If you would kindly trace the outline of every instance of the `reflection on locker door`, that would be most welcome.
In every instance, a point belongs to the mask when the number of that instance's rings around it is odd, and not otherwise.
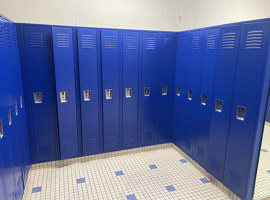
[[[119,90],[120,86],[119,81],[120,76],[119,75],[120,64],[119,61],[119,30],[101,30],[101,36],[102,58],[102,70],[103,92],[103,120],[104,142],[104,151],[107,152],[118,150],[120,149],[120,110],[119,112],[120,106],[120,97]]]
[[[142,109],[141,118],[141,146],[148,145],[152,145],[156,143],[155,139],[156,137],[156,119],[155,121],[156,115],[156,105],[157,89],[156,91],[157,84],[156,80],[157,76],[157,72],[156,69],[159,68],[159,32],[153,32],[143,31],[143,45],[142,68],[142,86],[141,90],[142,96],[141,104]]]
[[[130,148],[138,146],[138,127],[137,129],[138,121],[138,87],[139,81],[138,77],[139,69],[139,51],[140,31],[123,31],[123,60],[122,58],[123,64],[123,85],[122,89],[123,107],[123,148]]]
[[[100,120],[101,117],[99,113],[100,109],[100,94],[98,85],[100,80],[100,57],[99,52],[100,48],[99,35],[100,31],[97,29],[92,29],[80,28],[77,30],[78,44],[79,63],[80,81],[81,105],[82,127],[83,155],[88,155],[95,154],[100,152],[101,133]]]
[[[59,132],[60,138],[61,158],[64,159],[73,157],[78,156],[78,140],[76,104],[75,89],[75,76],[74,71],[75,71],[73,51],[72,28],[53,27],[52,30],[53,42],[54,56],[55,72],[56,86],[57,100],[58,110]]]

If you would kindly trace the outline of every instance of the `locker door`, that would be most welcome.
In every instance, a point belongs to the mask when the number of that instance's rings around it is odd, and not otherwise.
[[[27,94],[30,104],[30,110],[27,110],[29,117],[32,121],[31,134],[33,134],[35,151],[35,162],[44,162],[59,159],[58,148],[59,141],[58,140],[57,121],[55,99],[54,69],[51,55],[50,54],[52,46],[48,40],[50,34],[46,26],[32,25],[25,25],[24,28],[24,38],[23,38],[25,46],[26,61],[26,65],[22,65],[25,80],[28,84],[24,86],[30,89]]]
[[[183,133],[184,143],[183,150],[194,158],[194,154],[192,152],[196,142],[197,121],[198,111],[198,107],[200,103],[200,84],[202,67],[203,51],[203,30],[198,30],[200,31],[195,31],[191,32],[190,41],[191,46],[190,48],[190,52],[188,72],[186,75],[187,77],[187,97],[188,98],[184,99],[183,110],[184,117],[183,118]]]
[[[123,147],[128,148],[137,147],[138,143],[138,127],[137,129],[138,121],[138,86],[139,82],[138,78],[139,68],[139,51],[140,31],[123,31],[123,65],[122,63],[123,69],[123,85],[122,89],[123,101]]]
[[[157,84],[156,80],[157,76],[157,70],[155,70],[159,68],[159,32],[151,32],[143,31],[143,45],[142,68],[142,87],[141,91],[142,95],[141,106],[142,107],[141,114],[141,144],[142,146],[155,144],[156,132],[155,126],[156,106],[157,88],[156,90]]]
[[[218,38],[219,28],[214,28],[212,29],[206,29],[204,33],[204,44],[203,48],[204,48],[203,62],[201,79],[200,90],[199,95],[200,95],[199,99],[198,114],[198,124],[196,142],[196,146],[194,154],[195,159],[201,166],[205,167],[206,163],[206,159],[208,146],[209,136],[209,129],[211,113],[212,105],[212,99],[214,83],[214,79],[216,62],[217,52]]]
[[[120,57],[119,50],[119,30],[101,30],[101,35],[102,57],[102,70],[103,92],[103,119],[104,141],[104,151],[107,152],[118,150],[120,149],[120,110],[119,112],[120,106],[120,96],[119,92],[120,84],[120,78],[119,74],[120,70],[119,55]]]
[[[187,31],[186,32],[182,32],[178,34],[178,45],[176,62],[175,77],[175,82],[174,109],[174,136],[173,134],[174,143],[181,149],[182,149],[185,143],[184,138],[183,126],[185,125],[184,123],[184,119],[185,117],[183,112],[184,110],[184,103],[188,97],[187,80],[188,69],[189,65],[190,51],[191,44],[190,37],[190,33],[191,32]]]
[[[59,132],[60,138],[61,158],[64,159],[78,156],[78,140],[76,112],[76,107],[75,84],[75,77],[74,70],[75,72],[74,62],[73,49],[72,32],[72,28],[54,27],[52,28],[54,59],[55,70],[56,88],[58,110]]]
[[[221,181],[223,180],[223,176],[228,133],[230,116],[231,110],[231,105],[233,90],[235,73],[237,61],[238,50],[241,27],[240,23],[235,25],[224,26],[220,28],[218,51],[215,74],[212,109],[211,118],[209,136],[209,143],[207,165],[207,171]]]
[[[270,22],[257,22],[253,23],[244,23],[242,27],[237,67],[236,71],[231,116],[227,149],[224,176],[224,184],[228,187],[241,198],[244,198],[247,185],[247,179],[250,174],[250,165],[251,154],[253,151],[253,145],[257,123],[259,117],[258,113],[261,100],[262,88],[266,67],[266,63],[270,30]]]
[[[157,112],[158,116],[157,122],[158,120],[158,143],[162,143],[171,142],[172,138],[173,112],[173,106],[172,101],[173,103],[174,85],[174,77],[176,56],[177,38],[177,33],[160,33],[161,41],[160,39],[161,44],[160,65],[158,70],[159,82],[157,90],[158,99]]]
[[[88,155],[95,154],[100,152],[101,133],[100,120],[100,115],[99,111],[100,107],[100,94],[99,90],[100,72],[100,57],[99,52],[100,48],[99,35],[100,30],[96,29],[86,29],[80,28],[77,30],[78,42],[79,65],[80,79],[81,107],[82,125],[83,155]]]

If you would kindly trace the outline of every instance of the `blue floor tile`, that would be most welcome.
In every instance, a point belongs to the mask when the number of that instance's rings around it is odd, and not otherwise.
[[[123,171],[117,171],[115,172],[116,176],[119,176],[124,175]]]
[[[42,192],[40,191],[42,191],[42,187],[40,186],[38,187],[36,187],[32,188],[32,193]]]
[[[187,160],[183,159],[179,160],[181,163],[187,163]]]
[[[78,179],[77,180],[77,184],[85,183],[85,178],[80,178]]]
[[[153,165],[149,165],[150,169],[156,169],[157,167],[154,163]]]
[[[170,192],[177,190],[171,185],[165,187],[169,193]]]
[[[267,152],[269,151],[265,149],[261,149],[262,152]]]
[[[266,171],[266,172],[270,174],[270,170]]]
[[[133,194],[129,195],[126,196],[127,200],[137,200],[136,196]]]
[[[205,183],[203,184],[210,182],[207,178],[201,178],[200,181],[201,179],[202,183]]]

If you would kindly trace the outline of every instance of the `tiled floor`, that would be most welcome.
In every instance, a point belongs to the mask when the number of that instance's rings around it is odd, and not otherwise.
[[[70,199],[74,200],[81,199],[85,200],[90,199],[125,199],[129,200],[144,199],[162,200],[167,199],[186,199],[221,200],[230,199],[227,195],[212,183],[199,171],[187,161],[173,148],[161,149],[131,154],[96,160],[90,160],[86,157],[72,159],[47,163],[38,165],[32,165],[23,200],[34,199]]]
[[[263,139],[262,142],[261,153],[260,155],[258,168],[256,180],[255,190],[254,199],[256,200],[260,199],[264,199],[264,197],[270,197],[270,127],[266,125],[264,131]]]

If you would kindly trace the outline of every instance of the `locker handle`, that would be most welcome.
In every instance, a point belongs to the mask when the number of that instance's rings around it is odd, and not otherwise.
[[[35,92],[33,93],[34,99],[34,103],[37,104],[44,102],[43,101],[43,93],[41,92]]]
[[[180,96],[180,87],[177,87],[177,96]]]
[[[105,95],[106,99],[112,99],[112,89],[105,89]]]
[[[20,96],[20,108],[23,108],[23,105],[22,96]]]
[[[59,93],[60,97],[60,99],[61,103],[64,103],[68,102],[68,92],[67,91],[63,91]]]
[[[223,100],[216,99],[215,106],[215,111],[218,112],[222,112],[223,104]]]
[[[191,102],[192,98],[192,90],[188,90],[188,100],[190,100]]]
[[[15,109],[15,114],[17,117],[18,113],[18,110],[17,103],[16,101],[14,105]]]
[[[144,96],[150,96],[150,87],[144,87]]]
[[[2,139],[4,135],[3,128],[2,118],[1,120],[0,118],[0,139]]]
[[[9,108],[8,113],[8,117],[9,125],[13,124],[12,123],[12,120],[11,111]]]
[[[236,118],[239,120],[244,121],[246,113],[246,107],[238,106],[237,107],[237,112],[236,116],[237,114]]]
[[[201,104],[204,106],[206,106],[207,100],[207,95],[206,94],[202,94],[201,97]]]
[[[84,101],[90,101],[91,99],[91,90],[84,90],[83,93]]]
[[[126,88],[125,91],[126,98],[131,98],[132,92],[132,88]]]
[[[165,96],[167,95],[167,91],[168,87],[166,86],[162,86],[162,95]]]

